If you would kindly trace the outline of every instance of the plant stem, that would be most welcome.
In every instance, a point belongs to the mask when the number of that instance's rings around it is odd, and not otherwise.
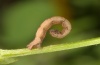
[[[0,62],[5,60],[6,59],[10,60],[8,58],[16,57],[21,56],[31,55],[36,54],[45,53],[52,52],[65,50],[72,49],[76,48],[89,46],[94,45],[100,44],[100,36],[99,38],[95,38],[81,41],[79,42],[69,43],[65,43],[54,45],[47,46],[42,48],[43,49],[36,49],[30,50],[26,48],[22,49],[6,50],[0,49]]]

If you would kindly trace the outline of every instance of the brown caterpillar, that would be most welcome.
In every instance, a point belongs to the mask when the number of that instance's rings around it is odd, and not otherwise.
[[[34,40],[28,45],[27,44],[28,49],[32,50],[30,49],[35,48],[40,48],[41,46],[41,44],[46,35],[46,33],[48,30],[49,29],[50,29],[52,25],[59,24],[61,24],[63,28],[63,30],[61,31],[51,29],[53,30],[50,30],[50,32],[51,36],[57,38],[62,38],[66,36],[70,31],[71,29],[71,25],[69,21],[63,17],[57,16],[53,17],[52,17],[48,19],[47,19],[41,24],[36,33],[36,36]]]

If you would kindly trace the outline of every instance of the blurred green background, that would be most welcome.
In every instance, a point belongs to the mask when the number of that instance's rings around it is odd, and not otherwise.
[[[14,49],[25,48],[27,44],[31,42],[34,39],[35,35],[36,32],[39,26],[44,20],[53,16],[62,16],[66,18],[71,22],[72,26],[72,30],[70,34],[63,39],[57,39],[50,36],[48,32],[47,35],[42,45],[43,46],[54,44],[58,44],[66,42],[74,42],[92,38],[100,36],[100,0],[1,0],[0,19],[0,48],[3,49]],[[82,48],[75,49],[71,50],[67,50],[58,52],[42,54],[28,56],[17,58],[20,60],[16,62],[8,65],[100,65],[100,45],[96,45],[94,46],[93,46]],[[52,28],[56,28],[58,27],[54,27]]]

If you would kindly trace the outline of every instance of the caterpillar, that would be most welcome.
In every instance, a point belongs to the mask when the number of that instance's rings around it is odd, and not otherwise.
[[[41,46],[41,44],[46,35],[47,31],[54,25],[59,24],[61,24],[63,28],[62,31],[60,31],[52,29],[49,31],[51,36],[57,38],[62,38],[66,36],[68,33],[69,35],[69,33],[71,30],[71,25],[69,21],[63,17],[59,16],[53,16],[55,17],[50,17],[52,18],[47,19],[41,24],[36,33],[35,39],[29,44],[27,46],[29,50],[30,48],[30,50],[34,48],[40,48]]]

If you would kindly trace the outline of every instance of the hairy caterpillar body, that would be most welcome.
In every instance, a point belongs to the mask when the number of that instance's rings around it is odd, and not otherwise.
[[[47,19],[41,24],[36,33],[36,36],[34,40],[27,46],[29,50],[30,49],[35,48],[40,48],[41,46],[41,44],[46,35],[47,32],[51,27],[52,26],[56,24],[61,24],[63,28],[62,31],[54,30],[55,29],[50,30],[50,33],[52,37],[58,38],[62,38],[66,36],[70,31],[71,29],[71,25],[69,21],[63,17],[57,16],[53,17],[52,17],[48,19]]]

